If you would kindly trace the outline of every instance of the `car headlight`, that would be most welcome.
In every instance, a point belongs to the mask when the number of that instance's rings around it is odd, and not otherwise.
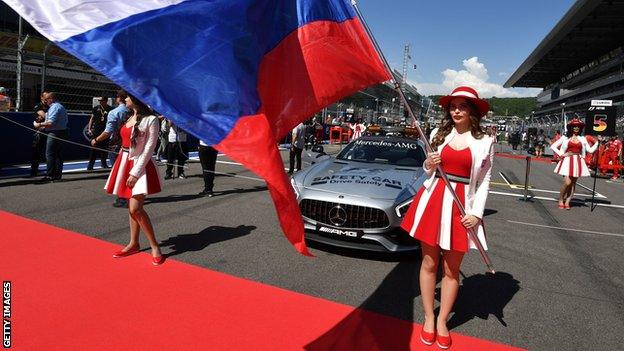
[[[291,177],[290,181],[297,199],[298,199],[300,195],[297,184],[296,183],[293,177],[292,179]]]
[[[405,215],[409,208],[409,207],[413,201],[413,198],[410,199],[402,203],[395,207],[395,211],[398,217],[401,218]]]

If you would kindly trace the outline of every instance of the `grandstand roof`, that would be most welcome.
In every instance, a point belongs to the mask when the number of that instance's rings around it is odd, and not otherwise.
[[[560,78],[599,57],[624,44],[624,0],[578,0],[507,81],[504,87],[532,87],[543,88],[552,83],[557,82]]]

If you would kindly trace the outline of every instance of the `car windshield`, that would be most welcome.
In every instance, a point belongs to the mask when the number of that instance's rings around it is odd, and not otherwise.
[[[340,160],[387,164],[410,167],[421,167],[426,157],[423,149],[415,140],[403,139],[378,139],[360,138],[350,144],[335,157]]]

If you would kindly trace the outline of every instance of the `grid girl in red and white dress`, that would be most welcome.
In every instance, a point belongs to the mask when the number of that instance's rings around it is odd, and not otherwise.
[[[159,123],[157,118],[153,115],[148,107],[135,97],[129,94],[125,104],[131,111],[130,117],[121,128],[122,149],[113,167],[105,186],[107,193],[116,195],[121,198],[130,199],[128,204],[130,228],[130,240],[127,246],[112,255],[116,258],[128,256],[140,251],[139,240],[140,229],[144,232],[152,250],[152,264],[157,265],[163,264],[164,260],[155,237],[150,218],[144,208],[144,202],[146,195],[160,192],[162,188],[162,180],[152,157],[155,149],[159,133]]]
[[[351,139],[351,141],[355,140],[361,137],[366,128],[366,127],[361,121],[361,119],[359,119],[353,124],[348,125],[353,132]]]
[[[551,145],[551,149],[560,156],[560,160],[555,168],[554,172],[565,177],[561,188],[558,206],[561,208],[570,209],[570,202],[573,195],[578,177],[589,177],[590,173],[585,161],[585,157],[587,153],[593,153],[599,145],[596,143],[590,147],[585,137],[580,135],[581,131],[585,124],[581,120],[574,118],[568,124],[568,135],[561,138]]]
[[[459,269],[465,253],[476,246],[468,236],[467,230],[474,229],[484,249],[487,249],[482,222],[483,213],[488,192],[493,157],[492,146],[493,139],[485,134],[480,126],[480,121],[490,108],[488,102],[479,98],[477,92],[469,87],[458,87],[451,94],[440,99],[440,104],[447,111],[440,128],[432,131],[432,148],[437,151],[429,154],[423,166],[429,177],[415,196],[401,226],[412,236],[421,241],[423,259],[420,272],[420,284],[425,320],[421,334],[421,340],[429,346],[436,341],[441,348],[450,348],[451,340],[446,323],[459,289]],[[441,289],[440,309],[437,321],[435,321],[434,309],[436,278],[440,257],[444,263],[444,273]],[[450,192],[435,170],[439,165],[449,177],[452,186],[466,210],[466,215],[462,218]]]

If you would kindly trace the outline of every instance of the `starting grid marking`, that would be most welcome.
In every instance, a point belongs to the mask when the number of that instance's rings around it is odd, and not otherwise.
[[[511,189],[524,190],[524,185],[516,184],[512,184],[506,176],[501,172],[498,173],[505,182],[506,183],[494,182],[490,183],[496,185],[509,186]],[[527,188],[534,192],[541,192],[548,193],[559,194],[559,191],[550,190],[542,189],[538,189],[530,186]],[[589,194],[585,194],[575,193],[574,196],[585,197],[591,197],[592,189],[589,188],[577,182],[577,185],[591,192]],[[607,199],[607,197],[597,192],[594,192],[595,198],[603,199]],[[538,198],[537,196],[532,198]]]
[[[552,226],[537,224],[533,223],[521,222],[517,221],[507,220],[507,222],[515,224],[519,224],[523,225],[539,227],[553,229],[562,230],[566,231],[577,232],[595,235],[613,236],[618,237],[624,237],[624,234],[616,233],[601,232],[584,230],[571,228],[567,228]]]
[[[520,198],[524,196],[523,194],[494,191],[490,190],[489,193],[492,194],[506,196],[516,197]],[[624,205],[594,203],[595,206],[604,207],[619,208],[624,209]],[[558,200],[557,198],[553,198],[537,196],[531,196],[533,197],[529,197],[529,199],[533,199],[549,201],[557,202]]]

